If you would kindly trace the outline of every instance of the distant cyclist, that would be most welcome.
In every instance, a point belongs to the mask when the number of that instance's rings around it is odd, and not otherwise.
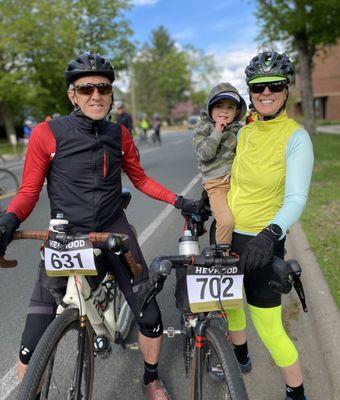
[[[255,56],[250,62],[245,71],[251,102],[254,108],[253,121],[239,131],[235,157],[231,174],[231,188],[228,195],[228,201],[235,223],[231,250],[240,255],[240,266],[245,269],[244,285],[250,316],[259,336],[282,373],[286,386],[286,400],[306,400],[300,363],[297,349],[283,328],[281,314],[282,310],[281,295],[270,286],[270,282],[275,280],[275,274],[270,266],[273,255],[283,258],[286,232],[299,218],[306,204],[311,179],[313,164],[313,150],[309,134],[302,126],[287,116],[286,107],[290,86],[294,84],[295,76],[294,67],[288,56],[272,51],[265,51]],[[245,372],[250,371],[251,367],[245,334],[246,320],[243,308],[228,312],[229,326],[238,361]]]
[[[153,125],[152,127],[154,132],[153,135],[153,144],[156,144],[157,141],[160,146],[161,144],[161,135],[160,137],[161,129],[161,123],[160,118],[158,113],[154,113],[153,118]]]
[[[147,141],[147,133],[149,126],[149,125],[146,114],[142,114],[142,116],[140,122],[140,126],[141,130],[143,133],[143,139],[146,143]]]
[[[22,142],[24,146],[23,157],[27,156],[26,155],[28,143],[31,135],[34,124],[33,120],[29,119],[27,119],[24,121],[23,130],[23,137]]]
[[[115,108],[117,112],[118,115],[116,121],[117,123],[122,125],[126,127],[132,134],[133,130],[133,120],[131,115],[126,111],[124,103],[121,101],[117,101],[115,104]]]
[[[130,238],[130,247],[134,257],[143,267],[142,275],[136,283],[146,280],[148,276],[148,268],[136,238],[128,222],[122,207],[122,193],[121,170],[123,169],[136,188],[151,197],[171,204],[180,209],[194,209],[195,205],[192,201],[176,195],[146,175],[138,160],[132,138],[125,126],[110,122],[107,118],[113,101],[112,83],[115,77],[114,71],[108,60],[96,54],[83,54],[69,62],[65,71],[68,96],[74,107],[72,114],[38,124],[34,129],[31,136],[24,168],[21,188],[10,204],[6,214],[0,218],[0,255],[4,255],[15,231],[24,220],[29,216],[37,202],[46,177],[52,219],[59,213],[73,225],[76,232],[108,231],[128,234]],[[107,263],[113,270],[119,285],[135,315],[139,328],[139,345],[144,361],[143,392],[148,400],[169,400],[170,398],[162,382],[158,377],[158,361],[161,349],[163,328],[160,311],[156,301],[152,303],[147,312],[141,319],[138,313],[134,287],[123,265],[117,259],[114,253],[106,251],[104,255]],[[49,324],[55,316],[56,306],[54,297],[43,287],[37,279],[30,303],[22,339],[18,365],[18,378],[22,379],[35,347]]]

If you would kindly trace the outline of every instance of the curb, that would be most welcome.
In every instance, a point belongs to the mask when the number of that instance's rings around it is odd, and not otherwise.
[[[307,296],[307,305],[316,330],[316,337],[322,353],[329,377],[332,383],[332,400],[339,400],[340,396],[340,376],[339,372],[340,354],[340,312],[337,307],[321,270],[317,262],[315,255],[310,246],[300,223],[296,223],[290,230],[288,237],[288,244],[290,248],[290,254],[301,262],[302,270],[302,279]]]

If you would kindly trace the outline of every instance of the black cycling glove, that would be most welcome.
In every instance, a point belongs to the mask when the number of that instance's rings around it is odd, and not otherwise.
[[[178,196],[177,194],[176,199],[175,204],[174,204],[176,208],[180,209],[185,213],[195,213],[197,210],[198,203],[197,200],[189,199],[184,198],[183,196]]]
[[[6,249],[8,245],[11,241],[13,236],[13,234],[20,224],[20,222],[16,214],[12,213],[7,213],[0,217],[0,256],[1,256],[5,255]]]
[[[244,248],[241,255],[240,260],[240,266],[243,271],[251,271],[256,269],[261,268],[270,263],[273,257],[274,252],[274,248],[282,234],[281,228],[277,225],[272,224],[264,229],[256,236],[247,243]]]

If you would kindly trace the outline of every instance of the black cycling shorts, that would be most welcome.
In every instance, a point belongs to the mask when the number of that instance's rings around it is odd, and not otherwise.
[[[244,287],[248,303],[257,307],[269,308],[281,305],[281,295],[275,292],[270,288],[269,283],[271,280],[275,280],[276,275],[272,269],[270,263],[262,268],[258,269],[254,271],[246,272],[244,278]],[[239,255],[241,255],[245,245],[249,241],[255,237],[234,232],[233,234],[231,251]],[[276,244],[273,254],[283,259],[284,257],[284,251],[285,237]]]
[[[56,308],[55,299],[47,289],[43,287],[42,274],[39,273],[31,298],[21,343],[19,356],[24,365],[28,363],[36,346],[44,332],[55,316]],[[134,314],[142,334],[147,337],[154,338],[158,337],[162,335],[163,329],[160,311],[156,300],[153,300],[145,312],[142,319],[139,316],[137,305],[136,298],[128,269],[117,255],[104,250],[104,258],[107,269],[113,272],[120,288],[128,302]],[[137,240],[126,218],[124,212],[119,212],[116,216],[115,221],[107,231],[127,234],[130,238],[130,249],[136,261],[142,265],[143,271],[140,279],[136,283],[148,279],[148,269]],[[39,268],[43,268],[42,262]]]

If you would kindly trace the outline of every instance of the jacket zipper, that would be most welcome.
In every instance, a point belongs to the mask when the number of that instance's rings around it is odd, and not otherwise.
[[[94,154],[94,181],[95,185],[94,202],[94,225],[97,229],[97,214],[98,194],[98,179],[97,175],[98,167],[97,163],[98,145],[98,129],[96,124],[94,124],[95,135],[95,139],[96,143]]]

